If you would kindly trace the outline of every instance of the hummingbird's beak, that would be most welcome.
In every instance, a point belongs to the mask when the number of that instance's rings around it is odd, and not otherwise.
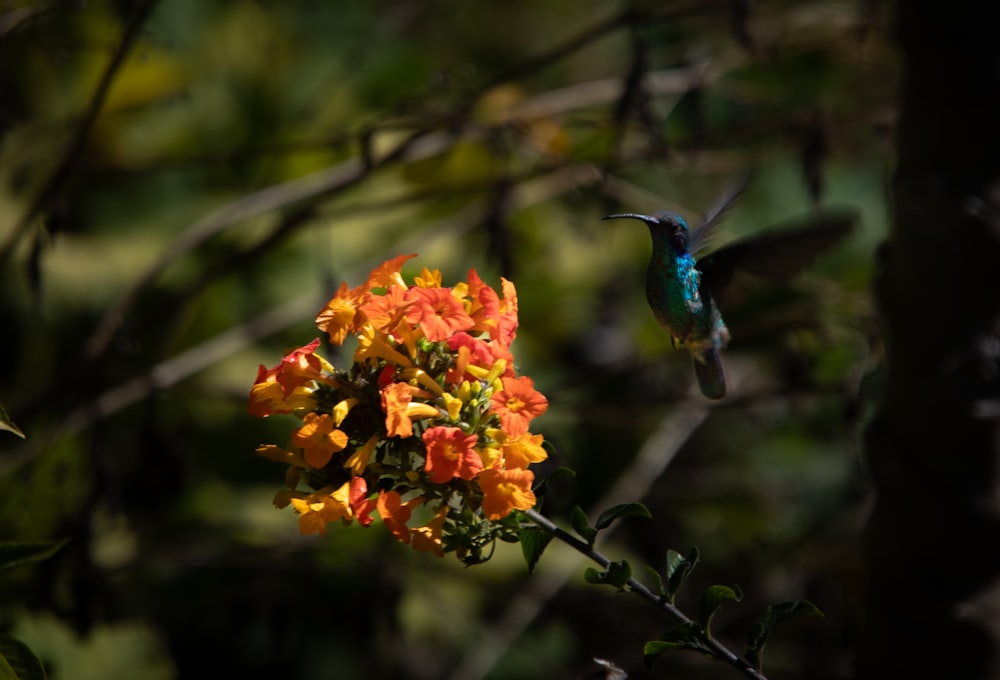
[[[640,220],[648,224],[655,224],[659,221],[654,217],[646,215],[634,213],[623,213],[621,214],[613,214],[602,218],[602,221],[605,220],[627,218]]]

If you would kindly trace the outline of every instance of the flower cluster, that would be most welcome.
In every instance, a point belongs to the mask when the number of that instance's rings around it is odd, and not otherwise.
[[[319,339],[289,353],[274,369],[261,366],[250,396],[250,414],[260,417],[289,412],[301,419],[286,446],[264,445],[257,449],[259,455],[288,465],[285,488],[275,496],[275,506],[295,508],[301,533],[323,533],[334,519],[369,526],[375,512],[396,539],[439,555],[452,550],[465,562],[483,561],[496,540],[516,540],[519,512],[534,507],[533,474],[527,467],[546,458],[541,436],[528,431],[533,418],[545,412],[549,403],[528,377],[516,375],[510,348],[518,326],[516,290],[511,282],[501,279],[502,297],[471,269],[467,282],[443,288],[440,272],[424,270],[409,286],[400,271],[410,254],[388,260],[372,271],[364,285],[351,289],[344,283],[317,316],[316,324],[334,346],[356,340],[353,362],[346,370],[337,369],[318,353]],[[411,515],[424,517],[424,524],[411,528]]]

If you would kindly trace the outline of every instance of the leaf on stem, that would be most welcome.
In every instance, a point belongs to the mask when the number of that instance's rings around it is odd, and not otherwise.
[[[704,629],[706,638],[711,639],[711,623],[714,616],[724,603],[731,601],[738,602],[742,600],[743,595],[739,586],[730,587],[721,585],[713,585],[706,589],[702,596],[700,617],[701,623]]]
[[[653,578],[656,591],[663,599],[667,600],[671,599],[667,592],[662,578],[659,572],[651,566],[647,565],[645,567],[648,572]]]
[[[570,519],[574,531],[584,539],[589,547],[592,547],[596,538],[598,531],[589,525],[589,521],[584,511],[578,506],[574,506],[571,512]]]
[[[548,486],[552,483],[562,479],[572,479],[576,474],[573,469],[566,467],[558,467],[536,485],[533,490],[536,495],[540,498],[547,492]],[[546,448],[547,441],[543,441],[543,448]]]
[[[541,556],[551,539],[551,535],[539,529],[529,528],[518,531],[518,536],[529,573],[534,573],[535,568]]]
[[[631,578],[632,574],[630,566],[625,560],[610,562],[604,571],[599,571],[593,568],[588,568],[585,572],[584,577],[587,582],[593,584],[601,584],[610,585],[623,592],[627,590],[627,583]]]
[[[641,503],[633,502],[635,503],[619,504],[605,511],[600,515],[595,524],[595,528],[599,531],[605,529],[616,519],[633,516],[648,518],[652,517],[650,511]]]
[[[711,657],[715,658],[715,653],[706,643],[706,636],[700,625],[695,622],[689,622],[675,626],[664,633],[659,640],[646,642],[643,651],[644,661],[647,668],[651,668],[662,655],[671,650],[682,649],[697,651]]]
[[[763,653],[769,637],[774,627],[783,620],[796,616],[817,616],[822,617],[823,613],[811,602],[804,600],[796,600],[771,605],[760,615],[751,628],[748,638],[748,643],[744,653],[746,659],[756,670],[761,671]]]
[[[68,542],[64,540],[56,542],[23,543],[19,542],[6,542],[0,543],[0,572],[23,564],[39,561],[49,558]]]
[[[46,680],[46,675],[43,665],[27,645],[7,635],[0,635],[0,678],[18,680]]]
[[[680,588],[699,560],[700,555],[697,547],[693,547],[686,558],[676,551],[668,550],[666,565],[667,586],[665,594],[669,602],[673,603],[674,599]]]

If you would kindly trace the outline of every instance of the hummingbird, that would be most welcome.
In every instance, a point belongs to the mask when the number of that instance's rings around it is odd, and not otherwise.
[[[857,218],[856,211],[849,209],[819,210],[805,218],[790,221],[765,232],[736,241],[697,259],[696,255],[702,247],[719,217],[746,185],[745,181],[725,194],[695,230],[690,230],[684,218],[672,211],[660,211],[653,214],[623,213],[608,215],[602,219],[634,219],[644,222],[649,228],[653,245],[646,281],[647,300],[657,321],[671,336],[673,344],[686,347],[692,355],[695,373],[702,394],[709,399],[722,399],[726,393],[726,381],[720,353],[729,343],[730,335],[717,304],[732,284],[736,273],[741,271],[768,280],[784,282],[798,274],[851,230]]]

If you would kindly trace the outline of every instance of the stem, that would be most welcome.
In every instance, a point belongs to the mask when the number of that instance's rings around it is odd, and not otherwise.
[[[524,514],[532,520],[538,527],[585,556],[602,567],[606,568],[612,563],[610,559],[581,539],[565,531],[535,510],[527,510]],[[629,591],[634,592],[658,608],[680,624],[690,624],[694,622],[664,597],[654,592],[633,577],[626,581]],[[745,675],[756,680],[767,680],[763,674],[716,639],[705,635],[703,641],[712,651],[718,659],[728,663]]]

